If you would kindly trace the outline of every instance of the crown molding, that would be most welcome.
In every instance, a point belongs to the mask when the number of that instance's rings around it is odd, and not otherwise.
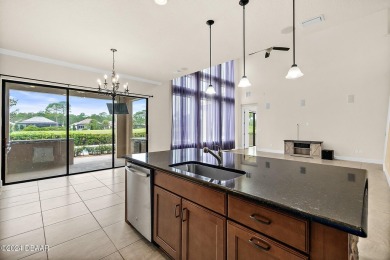
[[[25,53],[6,49],[0,47],[0,54],[29,60],[56,65],[70,68],[78,70],[104,74],[109,74],[109,72],[105,70],[87,66],[71,63],[59,60],[44,57]],[[121,77],[130,80],[159,86],[163,84],[160,82],[134,76],[120,73]]]

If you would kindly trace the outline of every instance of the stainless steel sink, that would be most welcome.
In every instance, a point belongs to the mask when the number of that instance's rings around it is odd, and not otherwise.
[[[225,180],[230,180],[241,176],[245,174],[245,173],[246,172],[237,170],[224,168],[220,168],[215,166],[196,163],[182,163],[178,164],[174,164],[169,166],[183,171],[184,171],[207,177],[211,179],[224,181]]]

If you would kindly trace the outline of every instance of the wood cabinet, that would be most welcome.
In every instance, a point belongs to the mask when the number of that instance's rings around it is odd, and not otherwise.
[[[175,259],[180,259],[181,245],[181,198],[177,196],[172,193],[160,188],[157,186],[155,186],[154,191],[154,228],[153,233],[154,241],[161,246],[161,248]]]
[[[284,152],[285,154],[301,156],[314,157],[321,157],[322,145],[322,141],[309,141],[289,140],[284,140]]]
[[[257,233],[250,230],[242,226],[235,223],[229,221],[228,224],[228,260],[242,260],[265,259],[263,260],[272,259],[289,259],[291,260],[308,259],[308,257],[289,248],[275,241]]]
[[[269,208],[257,205],[236,197],[228,195],[228,214],[229,218],[234,220],[266,235],[267,235],[307,253],[309,252],[309,221],[276,211]]]
[[[190,260],[195,259],[214,259],[219,260],[248,259],[348,259],[348,234],[342,231],[277,210],[267,206],[208,187],[180,178],[168,173],[156,170],[154,177],[154,219],[153,240],[174,259]]]
[[[155,185],[154,190],[154,224],[153,237],[155,242],[174,259],[181,259],[185,260],[198,259],[212,259],[221,260],[226,259],[226,218],[203,207],[178,196],[173,193]]]
[[[196,259],[211,259],[222,260],[226,258],[225,256],[226,248],[225,246],[226,236],[225,228],[226,222],[225,218],[187,200],[183,199],[182,204],[183,209],[182,224],[182,259],[185,260]]]

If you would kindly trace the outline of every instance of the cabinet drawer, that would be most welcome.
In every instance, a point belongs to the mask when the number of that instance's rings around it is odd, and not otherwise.
[[[234,260],[271,259],[286,259],[293,260],[308,259],[308,257],[296,251],[268,238],[254,232],[244,227],[233,222],[229,221],[227,234],[228,240],[227,244],[228,246],[228,260]]]
[[[249,227],[255,230],[272,237],[278,240],[305,252],[309,252],[308,243],[309,222],[265,207],[257,205],[241,199],[229,195],[228,202],[228,217]]]
[[[226,215],[226,194],[194,183],[189,181],[184,180],[180,178],[174,177],[173,175],[165,173],[161,171],[156,170],[154,177],[155,184],[168,190],[178,195],[216,212],[223,215]]]

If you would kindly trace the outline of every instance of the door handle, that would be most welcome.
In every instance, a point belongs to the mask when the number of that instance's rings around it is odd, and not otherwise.
[[[174,214],[176,218],[180,217],[180,204],[176,204],[178,205],[175,205]]]
[[[136,171],[127,166],[125,167],[127,172],[131,173],[136,174],[142,177],[146,177],[146,178],[150,176],[150,174],[146,173],[141,173],[143,172]]]
[[[271,247],[269,244],[264,241],[261,240],[256,238],[252,237],[249,241],[253,246],[257,248],[265,251],[269,251]],[[257,242],[257,243],[255,242],[256,240]]]
[[[263,224],[269,225],[271,224],[271,220],[268,219],[268,218],[261,216],[257,214],[254,214],[250,215],[250,218],[255,221]]]
[[[182,213],[182,222],[185,222],[188,218],[188,209],[187,208],[183,208]]]

